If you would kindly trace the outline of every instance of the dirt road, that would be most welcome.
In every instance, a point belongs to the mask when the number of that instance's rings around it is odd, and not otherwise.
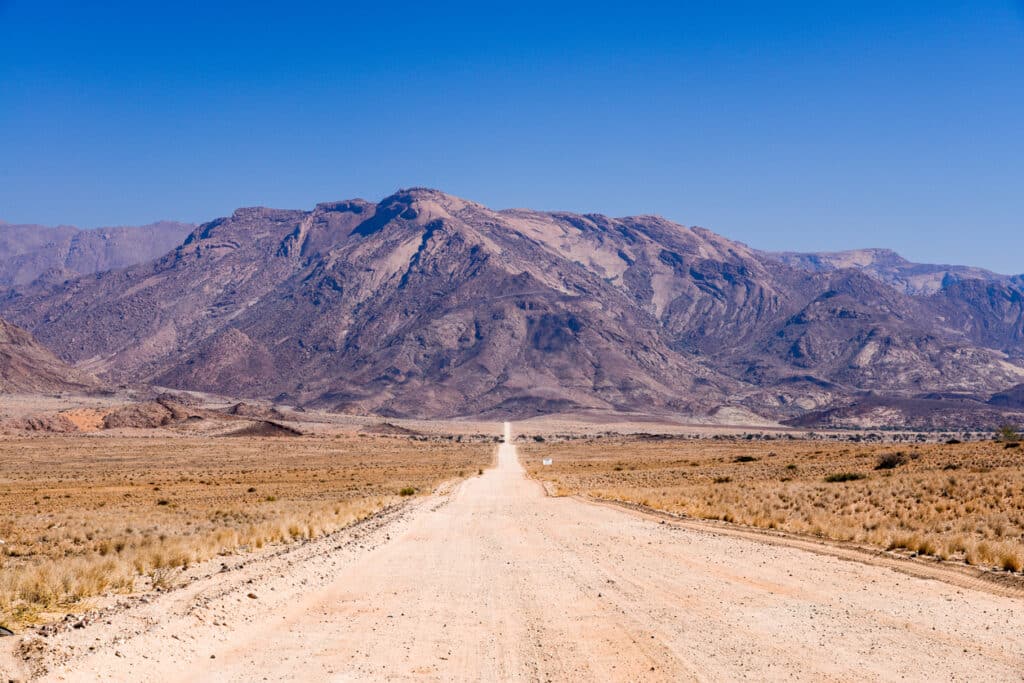
[[[49,669],[51,680],[272,681],[422,680],[871,680],[1021,680],[1024,671],[1023,601],[901,574],[885,568],[707,531],[690,529],[571,499],[547,498],[538,484],[525,478],[513,445],[500,446],[497,467],[465,482],[446,495],[433,496],[353,530],[350,535],[221,574],[113,616],[108,624],[94,624],[49,639],[67,660]]]

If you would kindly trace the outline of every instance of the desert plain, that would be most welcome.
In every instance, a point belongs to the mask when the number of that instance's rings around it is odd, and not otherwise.
[[[324,680],[1016,680],[1024,667],[1024,639],[1016,625],[1023,594],[1021,448],[987,438],[965,441],[941,435],[813,434],[791,430],[741,430],[626,421],[535,420],[513,425],[487,422],[410,422],[292,414],[287,424],[303,435],[241,436],[232,420],[217,427],[186,419],[165,428],[5,435],[0,441],[0,608],[4,625],[15,634],[0,640],[0,670],[8,680]]]

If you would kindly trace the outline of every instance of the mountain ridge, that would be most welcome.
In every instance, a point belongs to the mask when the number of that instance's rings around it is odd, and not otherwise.
[[[910,261],[894,250],[883,248],[864,248],[831,252],[762,252],[767,256],[792,266],[813,272],[829,272],[844,269],[854,269],[862,271],[908,294],[919,295],[934,294],[953,281],[970,280],[1024,284],[1024,275],[1004,275],[982,268],[962,265],[917,263]]]
[[[0,221],[0,290],[27,286],[37,280],[53,283],[146,261],[161,255],[173,248],[194,228],[193,224],[170,221],[160,221],[140,226],[120,226],[83,229],[68,225],[46,226],[31,224],[17,224]]]

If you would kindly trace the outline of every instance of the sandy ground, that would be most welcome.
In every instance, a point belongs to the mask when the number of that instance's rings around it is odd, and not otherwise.
[[[1020,680],[1024,671],[1024,633],[1019,626],[1022,600],[962,585],[907,575],[888,567],[736,535],[689,527],[575,499],[546,497],[541,486],[525,477],[513,445],[502,445],[494,470],[320,542],[227,571],[90,624],[49,637],[45,647],[65,660],[51,665],[47,680],[94,681],[596,680]]]

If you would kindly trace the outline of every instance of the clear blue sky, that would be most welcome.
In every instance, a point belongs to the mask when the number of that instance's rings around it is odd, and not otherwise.
[[[887,245],[916,260],[967,263],[1012,273],[1024,272],[1024,4],[1019,0],[836,2],[581,3],[553,9],[546,3],[382,3],[52,2],[45,0],[0,0],[0,218],[12,222],[69,223],[85,226],[141,223],[164,217],[201,222],[250,204],[307,209],[317,202],[359,196],[376,200],[403,186],[430,185],[499,208],[519,206],[612,214],[657,213],[768,249],[818,250]]]

